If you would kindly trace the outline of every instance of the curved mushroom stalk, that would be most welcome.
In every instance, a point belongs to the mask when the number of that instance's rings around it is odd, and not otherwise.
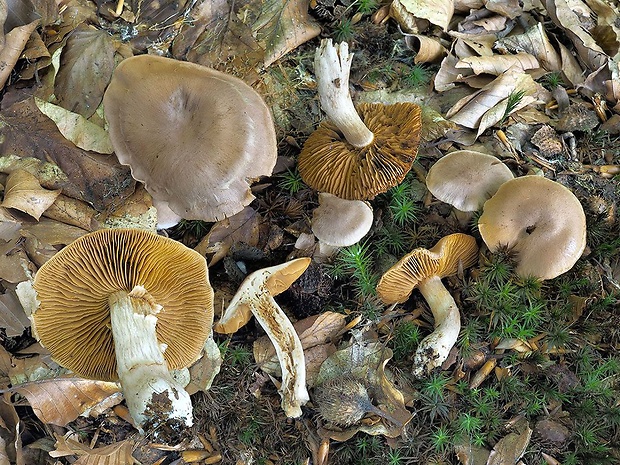
[[[415,353],[413,367],[413,376],[421,377],[442,364],[448,357],[451,350],[457,341],[460,330],[460,313],[453,298],[443,284],[440,278],[436,276],[425,281],[418,286],[421,293],[429,305],[435,321],[435,328],[433,332],[422,340]]]
[[[129,411],[136,424],[140,428],[150,429],[164,423],[172,424],[177,419],[180,427],[191,426],[193,422],[191,398],[185,390],[171,375],[163,355],[166,348],[165,344],[159,344],[156,333],[157,313],[162,309],[142,286],[136,286],[131,292],[119,291],[109,296],[110,317],[117,364],[117,371]]]
[[[293,282],[305,271],[311,260],[307,258],[300,258],[282,264],[258,270],[250,274],[243,282],[224,313],[220,321],[230,322],[247,321],[246,316],[251,312],[262,326],[273,344],[281,367],[282,375],[282,382],[279,392],[282,399],[281,405],[287,416],[294,418],[302,415],[301,406],[309,401],[309,395],[307,391],[305,361],[301,342],[292,324],[273,297],[288,289]],[[218,329],[226,329],[228,325],[224,324]]]
[[[328,117],[344,135],[347,141],[355,147],[364,147],[372,143],[374,136],[373,132],[368,129],[354,107],[349,91],[349,76],[353,54],[349,54],[347,42],[343,42],[334,46],[331,39],[324,39],[316,52],[314,66],[320,100],[322,108]]]

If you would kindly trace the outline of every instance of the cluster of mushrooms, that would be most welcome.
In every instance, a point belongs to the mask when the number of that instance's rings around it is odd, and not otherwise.
[[[217,323],[213,327],[213,295],[205,258],[194,250],[152,232],[135,229],[108,229],[92,232],[64,248],[40,268],[33,282],[39,304],[32,316],[34,332],[61,365],[86,378],[120,382],[130,412],[139,430],[166,427],[180,432],[192,424],[192,404],[180,372],[199,358],[212,332],[233,333],[255,316],[274,343],[282,369],[281,398],[287,417],[301,416],[301,406],[308,402],[303,349],[294,328],[273,297],[287,289],[308,267],[311,258],[300,258],[249,274]],[[277,156],[275,132],[270,112],[258,93],[239,79],[198,65],[152,56],[139,56],[124,60],[117,68],[105,95],[104,104],[110,136],[120,162],[130,166],[134,178],[143,182],[157,207],[160,229],[176,223],[180,218],[216,221],[237,213],[253,199],[249,186],[258,177],[271,174]],[[319,192],[319,204],[311,219],[317,256],[328,257],[337,248],[360,242],[373,225],[373,212],[366,201],[402,182],[414,161],[420,139],[421,108],[413,103],[353,105],[348,84],[352,56],[346,43],[335,45],[325,39],[315,53],[315,68],[321,104],[328,118],[307,140],[299,157],[299,172],[306,183]],[[444,155],[428,172],[427,187],[437,199],[453,205],[461,222],[482,208],[478,224],[482,238],[491,252],[506,246],[515,253],[519,275],[550,279],[570,269],[585,249],[585,216],[578,199],[564,186],[540,176],[513,177],[511,171],[494,156],[463,150]],[[457,233],[444,237],[432,249],[414,249],[383,275],[376,291],[386,305],[405,302],[416,287],[427,301],[435,320],[435,330],[422,341],[414,357],[413,374],[422,376],[445,361],[460,332],[460,310],[441,280],[477,263],[478,246],[474,237]],[[338,223],[339,233],[333,234],[333,225]]]

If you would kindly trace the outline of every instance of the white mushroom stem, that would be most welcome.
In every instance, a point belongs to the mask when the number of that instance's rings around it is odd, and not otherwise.
[[[144,426],[152,427],[176,419],[183,425],[191,426],[193,422],[191,398],[183,386],[173,379],[163,355],[166,347],[158,342],[156,332],[157,314],[162,308],[153,299],[142,286],[137,286],[130,292],[120,291],[112,294],[109,298],[111,329],[114,341],[117,364],[117,371],[129,411],[140,430]]]
[[[316,52],[314,65],[318,88],[318,93],[323,111],[344,135],[348,143],[356,147],[364,147],[373,142],[374,135],[363,122],[355,108],[349,90],[349,76],[353,54],[349,54],[347,42],[343,42],[334,46],[331,39],[324,39]]]
[[[224,313],[222,319],[229,320],[232,315],[246,311],[248,307],[266,332],[275,348],[282,372],[282,382],[279,391],[282,400],[281,405],[287,417],[295,418],[302,415],[301,406],[309,402],[309,395],[307,391],[305,361],[301,342],[291,322],[273,297],[288,288],[293,281],[302,274],[309,264],[309,259],[301,258],[286,263],[258,270],[249,275],[242,284]]]
[[[436,367],[441,365],[448,357],[450,351],[457,341],[460,330],[460,313],[453,298],[442,282],[440,277],[434,276],[419,284],[418,288],[428,304],[435,320],[435,330],[420,342],[414,357],[413,374],[417,377],[423,376]]]

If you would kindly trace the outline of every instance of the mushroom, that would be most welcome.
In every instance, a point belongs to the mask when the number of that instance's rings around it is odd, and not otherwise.
[[[317,255],[323,257],[329,257],[341,247],[349,246],[357,243],[367,234],[373,223],[373,211],[366,201],[354,200],[345,200],[331,194],[322,192],[319,196],[319,206],[313,211],[312,224],[312,231],[318,240]]]
[[[435,321],[435,330],[422,340],[417,349],[414,359],[413,375],[419,377],[440,365],[445,361],[457,340],[460,329],[460,314],[454,299],[442,283],[441,279],[473,265],[477,260],[478,247],[474,238],[468,235],[457,233],[443,237],[432,249],[417,248],[405,256],[382,276],[377,287],[377,292],[382,301],[387,304],[404,303],[417,287],[429,306]]]
[[[271,174],[277,155],[275,128],[268,108],[258,93],[238,78],[200,65],[151,55],[141,55],[126,59],[116,68],[103,100],[111,141],[120,162],[130,166],[134,178],[143,182],[157,205],[166,205],[181,218],[217,221],[239,212],[254,199],[249,187],[253,179]]]
[[[294,281],[299,278],[310,264],[311,259],[306,257],[297,259],[278,265],[258,270],[247,276],[243,282],[219,321],[214,327],[214,331],[221,333],[233,333],[247,322],[253,314],[264,329],[275,347],[282,373],[282,383],[279,390],[282,400],[281,404],[286,416],[294,418],[302,415],[301,406],[308,402],[309,398],[306,386],[306,378],[305,361],[301,342],[291,322],[274,299],[275,296],[287,290]]]
[[[139,429],[149,429],[166,425],[173,433],[192,425],[192,406],[190,397],[181,385],[171,377],[170,371],[187,367],[197,359],[210,333],[213,316],[213,294],[204,257],[176,241],[140,229],[105,229],[88,234],[76,240],[56,254],[39,269],[33,282],[39,304],[32,316],[34,333],[59,364],[86,378],[108,381],[120,381],[129,410]]]
[[[561,184],[541,176],[529,175],[511,180],[501,185],[496,194],[484,204],[483,213],[479,219],[478,226],[483,240],[493,253],[504,246],[516,255],[516,273],[521,276],[532,276],[541,279],[552,279],[569,270],[581,256],[586,246],[586,219],[582,205],[572,192]]]
[[[398,103],[391,105],[376,103],[362,103],[355,109],[349,91],[349,74],[353,55],[349,53],[346,41],[334,46],[330,39],[324,39],[315,54],[315,71],[321,105],[328,118],[307,139],[298,158],[299,172],[305,182],[316,190],[330,193],[344,199],[355,200],[369,200],[401,182],[410,169],[417,154],[421,125],[421,108],[414,103]]]
[[[468,150],[459,150],[445,155],[432,165],[428,172],[426,179],[427,188],[438,200],[451,205],[456,209],[455,213],[461,224],[466,224],[471,215],[466,212],[474,212],[481,209],[485,201],[491,197],[503,183],[514,177],[509,168],[496,157],[484,153]]]

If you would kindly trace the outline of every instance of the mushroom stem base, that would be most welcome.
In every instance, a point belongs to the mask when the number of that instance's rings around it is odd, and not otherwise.
[[[453,298],[441,281],[440,277],[433,277],[419,285],[419,290],[427,302],[435,319],[435,330],[420,342],[414,357],[413,375],[419,378],[434,368],[441,365],[448,357],[450,351],[456,342],[460,331],[460,313]]]
[[[156,332],[157,314],[161,309],[143,287],[137,286],[130,292],[120,291],[110,295],[109,302],[112,334],[114,339],[118,374],[129,411],[139,429],[156,427],[165,423],[178,425],[184,427],[192,425],[192,406],[190,398],[184,387],[172,378],[163,355],[166,346],[158,343]]]

